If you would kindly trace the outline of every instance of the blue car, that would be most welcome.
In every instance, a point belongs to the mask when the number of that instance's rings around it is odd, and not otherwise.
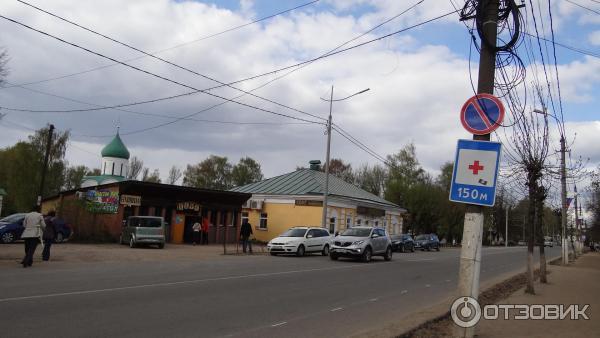
[[[23,223],[26,213],[16,213],[18,214],[13,214],[4,218],[0,219],[0,242],[5,244],[14,242],[20,238],[24,230]],[[55,234],[55,242],[60,243],[71,236],[71,227],[63,220],[55,217],[54,224],[56,233]]]

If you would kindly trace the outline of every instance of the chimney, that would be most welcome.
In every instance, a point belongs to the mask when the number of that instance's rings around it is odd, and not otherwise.
[[[319,160],[311,160],[312,161],[309,161],[311,171],[312,170],[320,170],[321,161]]]

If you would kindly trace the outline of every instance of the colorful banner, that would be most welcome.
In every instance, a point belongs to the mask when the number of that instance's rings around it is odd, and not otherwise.
[[[119,202],[119,194],[117,191],[103,190],[90,190],[86,192],[87,210],[92,213],[110,214],[114,214],[118,212]]]

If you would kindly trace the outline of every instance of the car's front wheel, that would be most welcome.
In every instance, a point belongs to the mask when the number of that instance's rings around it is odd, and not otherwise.
[[[366,263],[370,262],[372,257],[372,251],[370,247],[366,247],[361,257],[361,260]]]
[[[388,247],[384,256],[384,258],[386,261],[390,261],[392,258],[392,252],[391,247]]]
[[[330,255],[330,259],[333,260],[338,260],[338,258],[339,258],[337,254],[331,253]]]
[[[160,249],[164,249],[165,245],[164,243],[160,243],[159,245],[158,243],[158,248]]]
[[[322,255],[324,256],[328,256],[329,254],[329,245],[326,244],[323,249],[322,251]]]
[[[300,245],[297,250],[296,255],[299,257],[301,257],[305,255],[305,247],[302,245]]]
[[[6,244],[14,242],[16,239],[16,237],[14,233],[9,231],[2,234],[1,238],[2,242],[2,243]]]

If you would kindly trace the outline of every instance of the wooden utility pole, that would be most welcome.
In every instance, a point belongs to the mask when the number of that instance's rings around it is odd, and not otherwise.
[[[483,206],[467,205],[465,216],[461,248],[458,288],[458,295],[462,297],[466,295],[478,300],[483,229],[484,217]],[[477,8],[477,16],[481,17],[482,33],[486,41],[482,41],[481,46],[477,93],[480,93],[494,94],[494,87],[496,52],[497,26],[499,7],[499,0],[480,0],[481,4]],[[474,327],[466,328],[456,326],[455,336],[464,337],[474,337]],[[484,135],[473,135],[473,140],[490,141],[490,134]]]

